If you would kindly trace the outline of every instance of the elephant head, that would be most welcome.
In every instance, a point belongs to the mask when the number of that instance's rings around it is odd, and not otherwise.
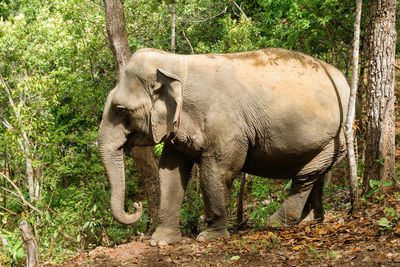
[[[111,210],[115,219],[123,224],[134,224],[142,215],[141,205],[137,206],[135,214],[127,214],[124,209],[125,183],[123,152],[134,146],[151,146],[161,142],[169,133],[177,131],[179,125],[183,94],[183,81],[185,70],[185,64],[184,57],[155,50],[143,49],[135,53],[127,64],[118,84],[108,95],[98,135],[98,142],[101,159],[109,178],[111,190]]]

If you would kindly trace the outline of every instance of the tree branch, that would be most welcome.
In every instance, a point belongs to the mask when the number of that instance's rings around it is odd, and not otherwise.
[[[20,145],[21,151],[22,149],[25,153],[25,148],[23,144],[22,143],[21,139],[18,139],[18,144]]]
[[[190,41],[187,37],[183,28],[182,31],[184,37],[186,41],[190,47],[192,55],[193,53],[194,55],[194,50]]]
[[[350,29],[349,29],[340,22],[338,21],[336,21],[339,26],[341,27],[345,30],[351,33],[352,33],[354,32]]]
[[[78,12],[82,14],[85,18],[95,26],[100,29],[101,34],[107,39],[108,38],[107,35],[102,27],[97,24],[99,23],[97,23],[91,19],[89,17],[82,9],[81,11],[81,7],[80,5],[77,9]],[[102,8],[103,8],[103,6],[99,6]],[[89,2],[91,2],[90,0]]]
[[[18,214],[0,205],[0,208],[4,210],[13,215],[18,216]]]
[[[4,178],[14,187],[18,194],[18,195],[22,201],[25,206],[30,208],[34,210],[40,214],[41,216],[43,213],[41,211],[28,202],[26,201],[18,187],[16,186],[14,182],[12,182],[10,178],[9,178],[5,175],[2,173],[0,173],[0,175]]]
[[[104,7],[104,5],[97,3],[91,0],[88,2],[99,8],[103,9]]]
[[[242,15],[243,17],[244,15],[245,19],[248,19],[247,15],[246,15],[240,6],[234,1],[232,1],[232,2],[240,12]]]
[[[5,81],[4,80],[1,74],[0,75],[0,81],[4,86],[5,91],[9,101],[11,107],[14,107],[15,105],[14,101],[13,101],[9,87]]]
[[[16,199],[10,199],[10,200],[15,202],[22,206],[23,206],[23,203],[21,201],[19,196],[17,195]],[[2,192],[0,193],[0,197],[1,195],[5,197],[9,197],[9,196]]]
[[[20,196],[14,192],[9,189],[8,189],[4,187],[0,187],[1,190],[8,192],[17,197],[20,198]]]
[[[13,129],[12,125],[3,117],[0,115],[0,120],[1,122],[6,128],[10,130]]]
[[[226,13],[228,7],[225,7],[224,10],[217,14],[211,17],[202,19],[196,21],[192,21],[192,23],[200,23],[205,22],[209,20],[213,19],[225,13]]]

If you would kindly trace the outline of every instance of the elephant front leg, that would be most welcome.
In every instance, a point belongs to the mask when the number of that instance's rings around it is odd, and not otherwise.
[[[159,218],[160,222],[158,227],[152,236],[150,244],[155,245],[161,242],[165,244],[170,244],[178,242],[181,240],[181,234],[179,228],[179,221],[180,211],[187,183],[190,176],[190,171],[194,163],[190,161],[170,144],[165,144],[159,165],[160,189],[161,194],[160,199]]]
[[[232,177],[232,172],[223,170],[214,160],[209,160],[202,163],[200,167],[200,182],[203,195],[206,217],[207,229],[202,232],[197,236],[196,240],[200,242],[204,242],[219,238],[229,237],[230,236],[226,228],[226,222],[228,202],[227,194],[229,191],[229,187]]]

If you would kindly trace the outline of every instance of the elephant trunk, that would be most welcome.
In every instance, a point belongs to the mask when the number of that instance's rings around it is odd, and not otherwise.
[[[109,122],[103,118],[103,120],[100,126],[98,138],[99,149],[102,161],[108,175],[111,189],[111,202],[110,204],[113,217],[119,222],[126,225],[132,224],[138,221],[142,214],[142,207],[140,203],[139,204],[135,203],[136,211],[132,214],[127,214],[124,209],[125,187],[125,179],[123,150],[123,146],[126,141],[126,131],[122,125],[114,124]]]

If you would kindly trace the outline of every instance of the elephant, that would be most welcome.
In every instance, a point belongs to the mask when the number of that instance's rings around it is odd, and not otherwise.
[[[124,210],[125,179],[124,174],[124,151],[134,146],[150,146],[165,142],[159,162],[160,191],[159,224],[151,238],[154,242],[170,244],[178,242],[182,239],[178,226],[181,206],[193,164],[198,163],[200,171],[200,183],[204,201],[207,228],[196,237],[201,242],[229,236],[226,226],[228,201],[226,196],[233,177],[241,172],[269,178],[292,179],[292,184],[288,196],[277,211],[269,218],[267,226],[298,224],[313,210],[315,220],[323,220],[322,193],[325,174],[347,153],[343,125],[347,112],[350,90],[348,82],[340,70],[324,62],[302,53],[276,48],[228,54],[181,55],[145,47],[135,52],[126,65],[116,86],[108,95],[98,135],[99,152],[110,182],[111,192],[111,212],[116,220],[124,224],[135,223],[141,215],[141,206],[131,215]]]

